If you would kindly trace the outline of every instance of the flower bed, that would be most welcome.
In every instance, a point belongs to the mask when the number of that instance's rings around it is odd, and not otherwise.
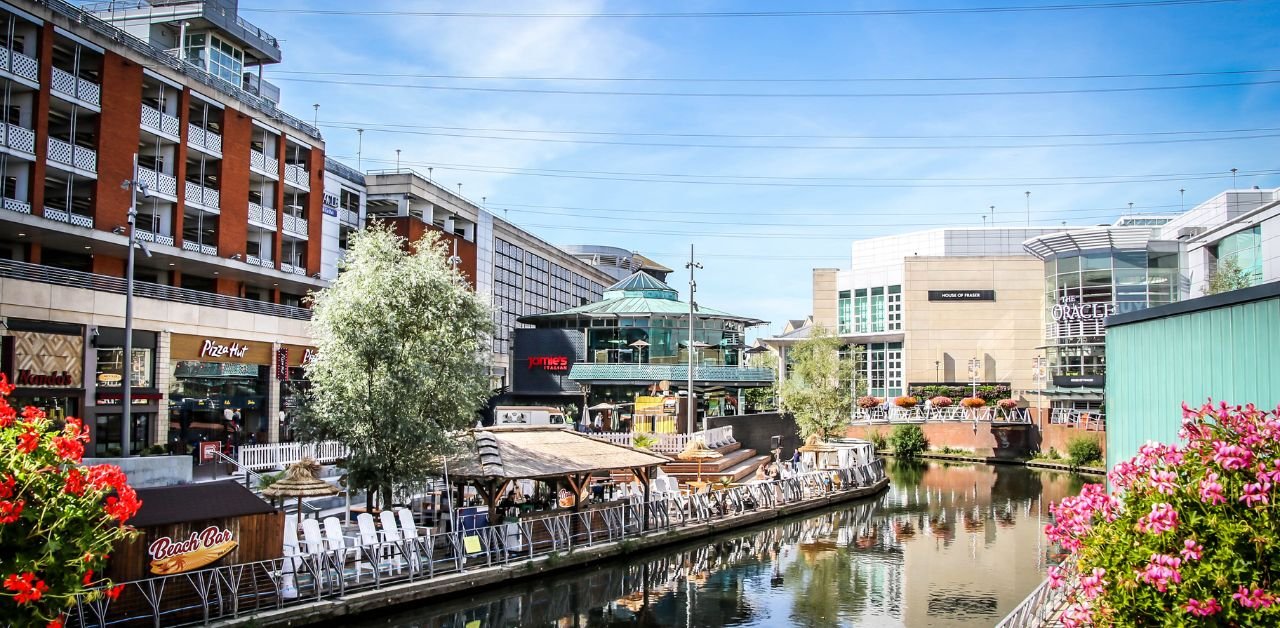
[[[1280,562],[1280,518],[1273,513],[1274,487],[1280,483],[1280,409],[1266,413],[1251,406],[1206,405],[1194,410],[1184,405],[1180,437],[1186,445],[1146,444],[1133,459],[1117,464],[1108,477],[1117,493],[1107,494],[1101,484],[1086,485],[1080,495],[1050,506],[1056,522],[1045,529],[1048,537],[1068,551],[1070,568],[1050,568],[1050,587],[1069,587],[1068,604],[1060,619],[1067,626],[1102,625],[1203,625],[1274,626],[1280,624],[1280,584],[1274,571]]]
[[[873,396],[865,396],[858,399],[857,402],[858,407],[864,409],[872,409],[881,406],[884,402],[880,399]]]
[[[902,396],[894,398],[894,405],[901,408],[908,409],[914,408],[919,403],[917,398],[912,396]]]
[[[961,400],[961,406],[970,409],[975,409],[985,407],[987,401],[980,397],[968,397]]]
[[[947,408],[954,405],[954,401],[951,397],[943,396],[936,396],[930,399],[931,405],[936,408]]]
[[[1008,411],[1018,408],[1018,403],[1015,399],[1005,398],[1007,399],[1002,399],[997,402],[997,406],[1002,410]]]

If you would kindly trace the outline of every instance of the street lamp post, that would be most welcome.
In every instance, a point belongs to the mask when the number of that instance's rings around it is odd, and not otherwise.
[[[978,382],[978,373],[980,362],[975,356],[968,361],[972,390],[972,397],[977,397],[976,391]]]
[[[1044,393],[1044,387],[1047,377],[1046,366],[1046,358],[1043,356],[1036,356],[1033,361],[1033,381],[1037,386],[1038,390],[1037,401],[1037,421],[1039,421],[1042,413],[1042,404]]]
[[[132,357],[133,306],[135,247],[142,245],[136,239],[137,197],[136,192],[140,191],[145,197],[149,197],[149,187],[147,183],[138,180],[138,156],[135,152],[133,159],[132,178],[123,182],[121,188],[130,191],[130,206],[127,217],[128,227],[128,236],[126,270],[125,334],[122,364],[122,382],[121,457],[130,457],[130,436],[132,425],[131,407],[132,403],[131,389]],[[141,247],[148,258],[152,255],[150,251],[143,246]]]
[[[694,269],[701,269],[702,265],[696,262],[694,258],[694,245],[690,244],[690,261],[686,266],[689,270],[689,315],[688,358],[687,412],[688,430],[689,435],[696,431],[696,403],[693,388],[695,370],[694,347],[695,304],[696,282],[694,278]]]

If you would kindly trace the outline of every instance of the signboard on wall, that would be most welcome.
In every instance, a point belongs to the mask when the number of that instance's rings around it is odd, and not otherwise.
[[[1101,323],[1106,317],[1116,313],[1117,306],[1116,302],[1082,302],[1078,296],[1060,297],[1050,311],[1050,315],[1055,322],[1064,323],[1094,321]]]
[[[12,338],[14,357],[12,383],[20,387],[59,388],[78,388],[83,386],[83,338],[79,336],[51,333],[15,331],[10,334]]]
[[[1078,375],[1076,376],[1054,376],[1053,381],[1054,385],[1060,387],[1094,387],[1101,388],[1105,386],[1105,375]]]
[[[928,300],[945,302],[954,301],[995,301],[995,290],[928,290]]]
[[[216,526],[208,526],[198,533],[192,532],[186,539],[175,539],[168,536],[158,537],[148,545],[147,554],[151,558],[150,567],[151,573],[159,575],[170,575],[199,569],[219,559],[234,549],[238,544],[232,531]]]
[[[195,360],[205,362],[238,363],[266,365],[272,363],[271,343],[205,336],[174,334],[171,341],[171,357],[175,360]]]
[[[567,394],[581,395],[578,383],[568,378],[574,362],[582,359],[585,354],[585,339],[582,331],[566,329],[515,329],[513,333],[513,342],[510,371],[512,392],[516,394],[536,395],[540,394],[561,395]]]

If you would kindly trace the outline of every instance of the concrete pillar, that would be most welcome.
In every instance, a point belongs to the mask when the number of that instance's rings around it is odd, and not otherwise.
[[[160,394],[155,422],[154,421],[152,444],[167,445],[169,440],[169,393],[173,375],[170,358],[171,352],[171,334],[165,330],[157,333],[157,345],[155,356],[156,387]]]
[[[277,355],[281,347],[280,343],[273,343],[271,353],[273,360],[269,369],[268,390],[268,407],[264,415],[268,425],[268,433],[267,442],[274,443],[280,442],[280,406],[281,402],[280,387],[280,381],[277,376],[277,371],[275,361]]]

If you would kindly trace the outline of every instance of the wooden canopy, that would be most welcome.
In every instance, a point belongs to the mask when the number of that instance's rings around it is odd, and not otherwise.
[[[503,480],[552,478],[630,468],[655,466],[670,462],[670,458],[660,454],[610,442],[559,427],[545,426],[497,426],[472,430],[476,454],[450,462],[449,473],[453,479],[498,479]]]

